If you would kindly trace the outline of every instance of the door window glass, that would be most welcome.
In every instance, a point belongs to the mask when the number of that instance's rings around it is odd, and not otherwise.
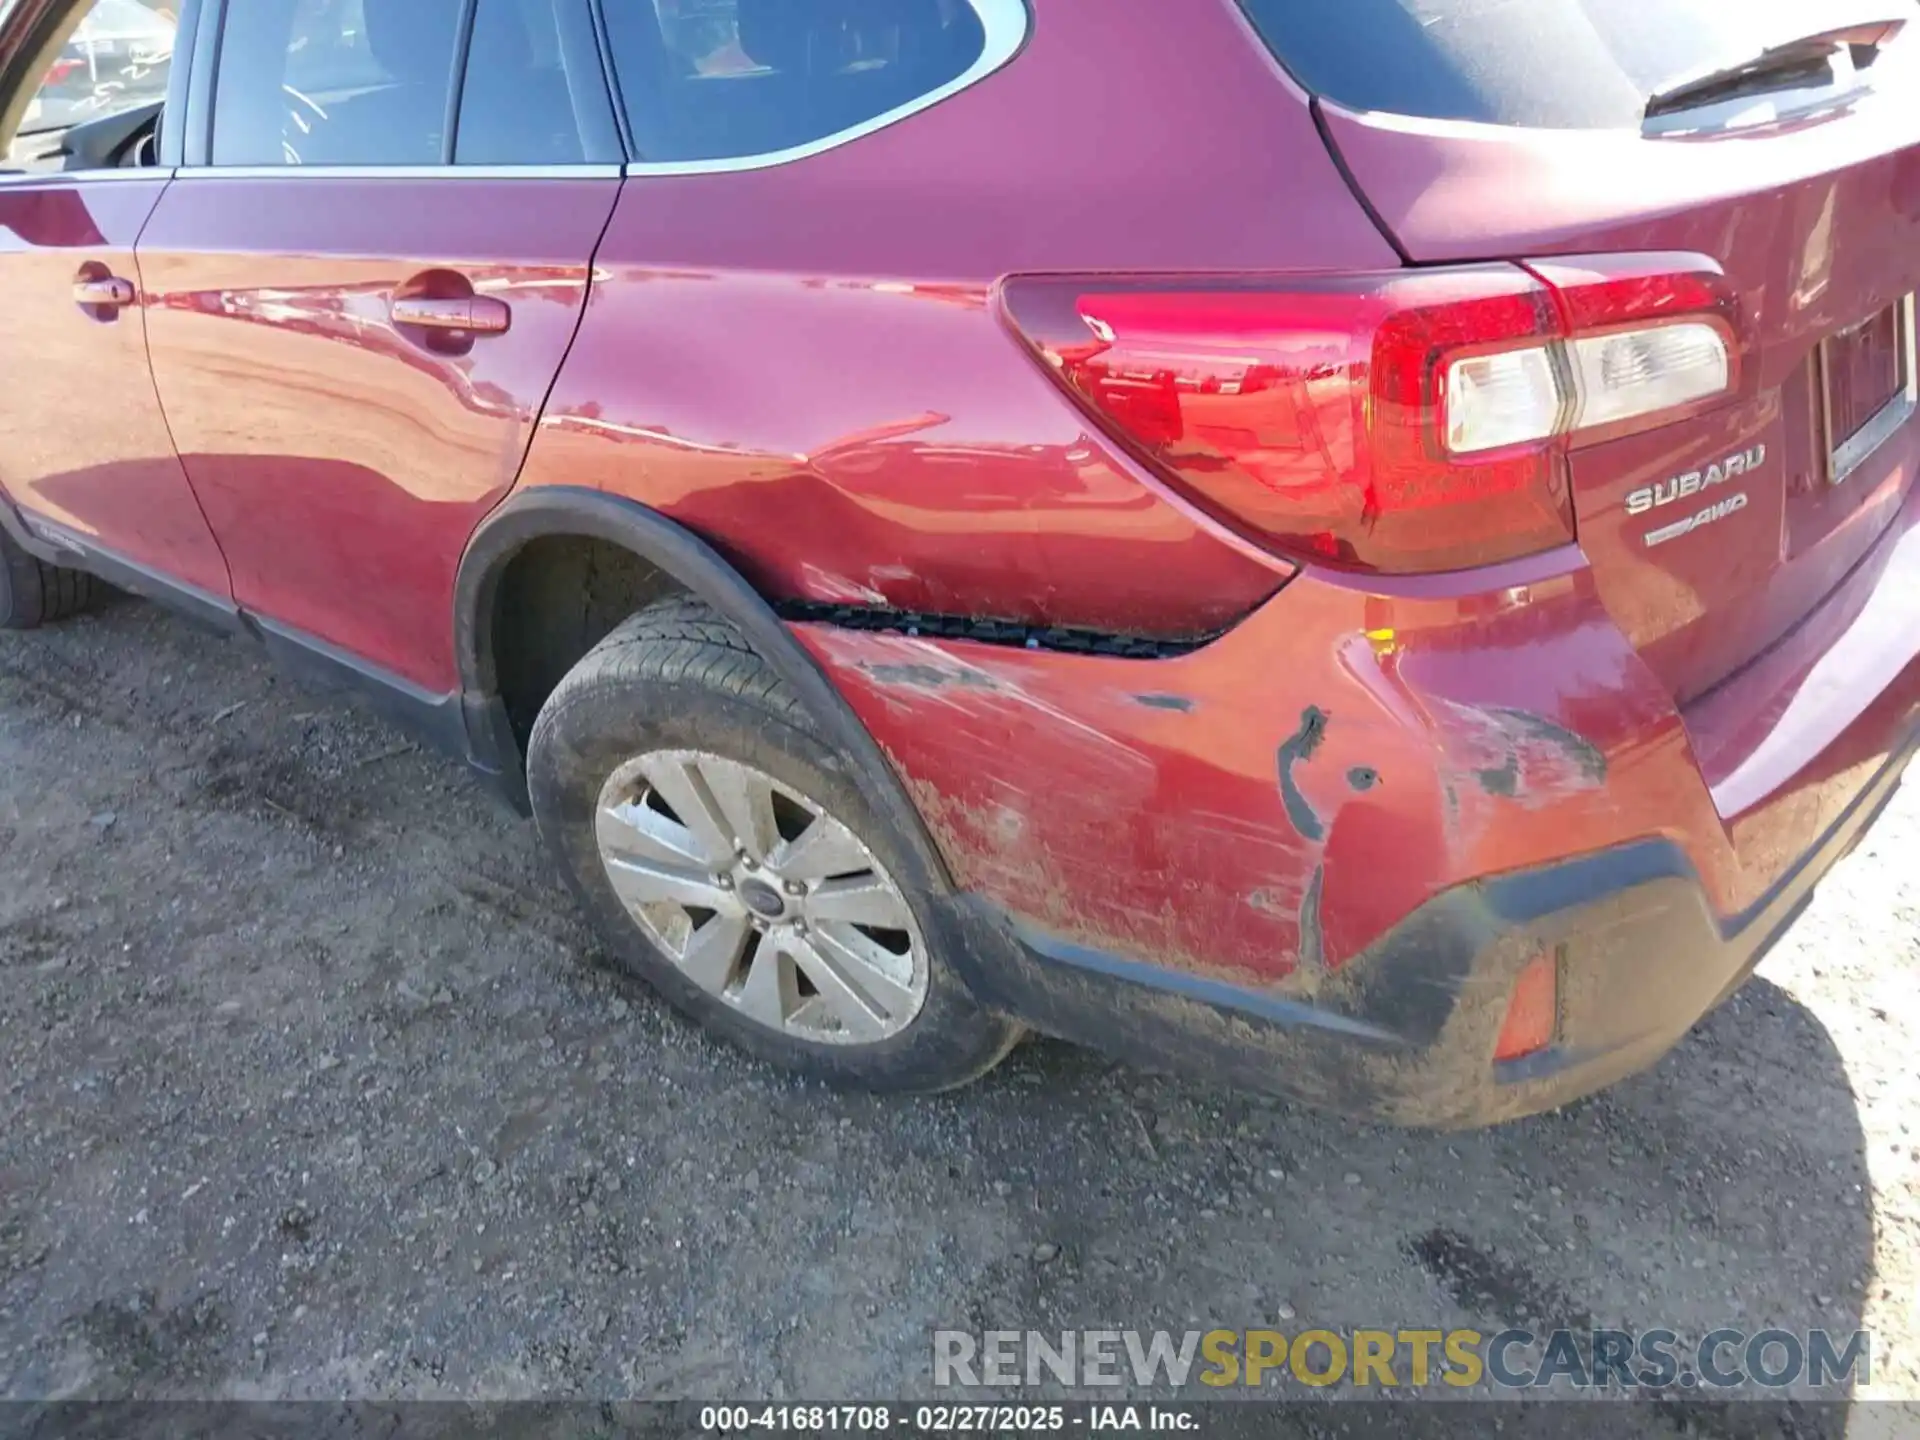
[[[961,77],[982,55],[987,39],[978,13],[968,0],[625,0],[605,12],[614,56],[637,147],[645,161],[685,161],[750,157],[792,149],[850,130],[913,102]]]
[[[439,165],[447,160],[448,126],[461,15],[461,0],[245,0],[227,7],[215,93],[213,164],[226,166],[325,165]]]
[[[61,136],[74,126],[163,102],[168,87],[176,26],[171,6],[137,0],[98,0],[87,11],[46,72],[29,101],[7,162],[28,169],[59,169],[63,158]]]

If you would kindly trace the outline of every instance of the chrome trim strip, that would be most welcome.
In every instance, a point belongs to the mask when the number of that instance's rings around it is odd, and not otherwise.
[[[1830,449],[1830,484],[1837,486],[1843,482],[1920,411],[1920,353],[1916,339],[1916,295],[1909,294],[1902,305],[1904,328],[1901,362],[1904,368],[1905,386],[1871,420],[1840,446]],[[1825,362],[1826,347],[1823,341],[1821,352],[1823,399],[1827,405],[1828,442],[1831,448],[1831,412]]]
[[[304,177],[363,180],[620,180],[624,172],[619,164],[582,164],[578,165],[476,165],[380,166],[316,165],[252,166],[183,166],[174,173],[176,179],[215,179],[238,180],[286,179]]]
[[[169,180],[179,173],[172,169],[160,167],[138,167],[68,171],[23,171],[15,173],[0,173],[0,185],[17,185],[34,182],[47,183],[70,183],[84,181],[91,183],[140,180]]]
[[[747,172],[788,165],[840,147],[894,125],[969,88],[1001,69],[1019,52],[1029,36],[1031,17],[1025,0],[968,0],[981,18],[986,37],[982,54],[968,70],[951,82],[879,116],[804,145],[758,155],[698,161],[633,162],[624,171],[629,178],[689,176]]]

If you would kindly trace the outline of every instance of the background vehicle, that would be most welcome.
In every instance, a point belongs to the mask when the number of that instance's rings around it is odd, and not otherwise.
[[[1398,1121],[1470,1124],[1555,1105],[1650,1063],[1742,978],[1892,791],[1920,733],[1920,496],[1913,297],[1920,284],[1920,114],[1903,97],[1917,54],[1898,17],[1688,1],[1567,0],[1491,10],[1453,0],[1369,0],[1341,8],[1146,0],[741,0],[601,6],[589,0],[207,0],[187,8],[164,116],[70,139],[66,173],[0,181],[0,366],[12,379],[1,449],[14,621],[48,617],[79,570],[165,597],[309,670],[353,682],[487,773],[532,814],[577,895],[630,965],[703,1023],[784,1064],[872,1087],[937,1089],[989,1068],[1028,1026]],[[76,23],[74,7],[33,0],[0,26],[10,122]],[[75,394],[112,396],[113,425],[69,424]]]

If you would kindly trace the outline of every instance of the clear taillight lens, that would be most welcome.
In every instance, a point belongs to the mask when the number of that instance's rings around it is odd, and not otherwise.
[[[1577,410],[1569,429],[1576,431],[1609,426],[1675,410],[1701,400],[1725,394],[1732,386],[1733,360],[1728,338],[1720,329],[1705,323],[1677,323],[1572,340],[1566,347],[1570,359]]]
[[[1534,347],[1520,350],[1454,361],[1448,369],[1445,390],[1447,449],[1454,455],[1465,455],[1543,440],[1559,432],[1567,401],[1550,347]]]
[[[1569,449],[1669,421],[1731,392],[1738,382],[1737,306],[1714,266],[1697,256],[1562,261],[1530,268],[1494,265],[1301,279],[1013,278],[1002,289],[1002,307],[1016,330],[1062,383],[1109,432],[1200,501],[1286,554],[1360,571],[1415,574],[1494,563],[1571,542],[1574,532],[1566,478]]]
[[[1447,448],[1455,455],[1463,455],[1606,428],[1670,412],[1729,392],[1733,379],[1733,359],[1728,333],[1709,323],[1680,322],[1558,341],[1543,346],[1459,360],[1450,364],[1446,385]]]

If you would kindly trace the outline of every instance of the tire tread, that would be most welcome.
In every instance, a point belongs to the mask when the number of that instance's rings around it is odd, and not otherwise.
[[[809,734],[817,733],[800,699],[735,626],[713,608],[689,597],[675,596],[640,611],[616,627],[556,688],[543,715],[566,708],[571,695],[614,678],[626,683],[689,685],[712,689],[768,709],[778,719]]]
[[[0,561],[5,567],[4,583],[0,583],[0,629],[29,630],[72,617],[88,609],[96,595],[96,582],[91,573],[49,564],[20,548],[10,537],[0,533]]]

